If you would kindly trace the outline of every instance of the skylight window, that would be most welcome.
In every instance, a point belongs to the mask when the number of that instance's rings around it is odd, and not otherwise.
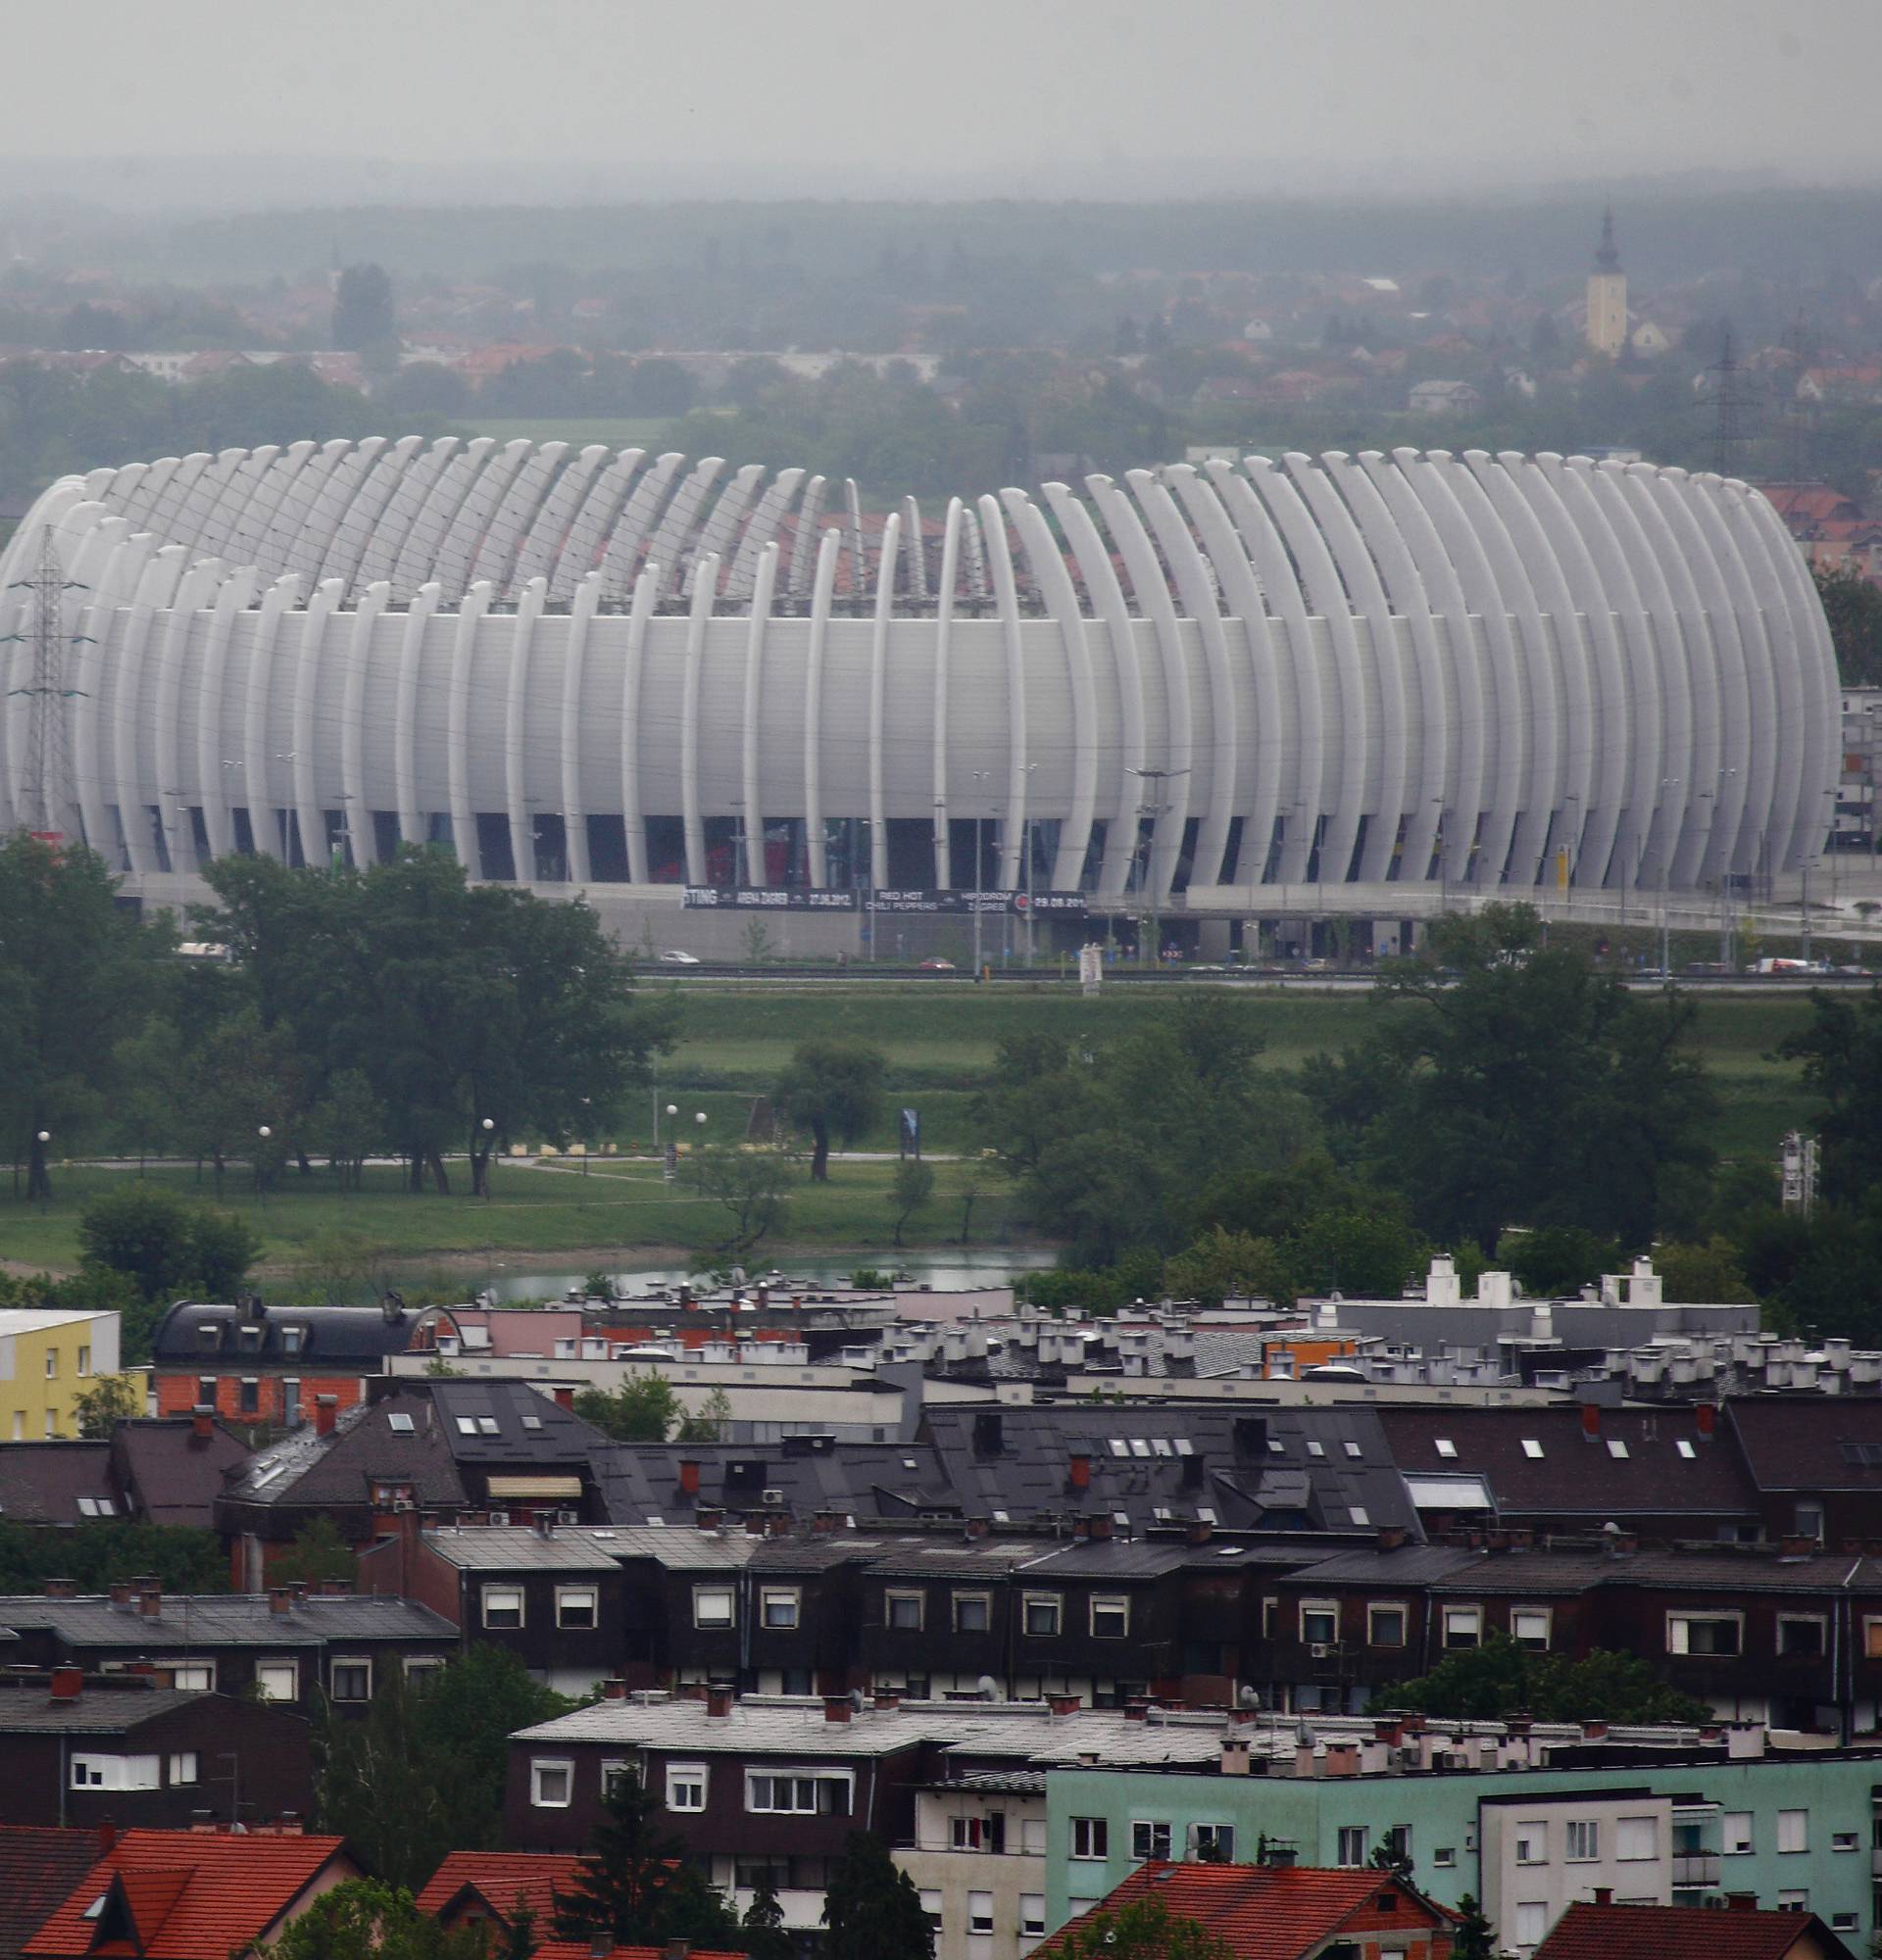
[[[1361,1445],[1353,1440],[1346,1440],[1343,1445],[1345,1453],[1348,1458],[1358,1460],[1362,1458],[1362,1452]]]
[[[1312,1458],[1323,1459],[1325,1455],[1324,1446],[1316,1439],[1309,1439],[1306,1446],[1309,1456]]]
[[[1357,1526],[1365,1526],[1369,1524],[1369,1514],[1365,1507],[1357,1504],[1350,1506],[1350,1514],[1352,1523]]]
[[[1625,1441],[1617,1438],[1608,1440],[1608,1447],[1610,1457],[1619,1460],[1623,1460],[1629,1458],[1629,1449]]]
[[[496,1437],[500,1433],[498,1421],[493,1416],[481,1416],[476,1419],[476,1427],[479,1435]]]
[[[392,1432],[400,1434],[415,1434],[415,1425],[413,1417],[409,1412],[395,1411],[388,1413],[387,1420],[388,1427]]]
[[[1545,1453],[1541,1441],[1533,1438],[1524,1438],[1521,1445],[1525,1457],[1534,1460],[1542,1459]]]
[[[1010,1524],[1010,1513],[1004,1509],[994,1509],[991,1514],[992,1521],[999,1524]]]
[[[458,1416],[457,1425],[461,1434],[468,1436],[475,1436],[477,1432],[477,1425],[475,1417],[466,1416]]]
[[[662,1514],[648,1513],[646,1519],[647,1525],[657,1528],[664,1528],[666,1520]],[[597,1537],[604,1536],[598,1533]],[[611,1533],[605,1536],[613,1536]]]
[[[1111,1454],[1115,1457],[1127,1457],[1129,1453],[1129,1446],[1124,1439],[1114,1437],[1108,1440],[1108,1446]]]
[[[1168,1439],[1161,1438],[1152,1439],[1152,1447],[1154,1454],[1160,1457],[1170,1457],[1173,1453]]]
[[[1693,1444],[1689,1439],[1676,1439],[1675,1446],[1678,1453],[1683,1459],[1694,1460],[1697,1452]]]
[[[1114,1513],[1114,1522],[1117,1525],[1128,1528],[1130,1521],[1129,1512],[1119,1511]]]
[[[1285,1446],[1278,1438],[1270,1437],[1267,1443],[1267,1448],[1270,1454],[1285,1455]]]
[[[540,1416],[525,1413],[520,1419],[521,1425],[524,1430],[533,1432],[542,1430],[543,1422]]]
[[[1441,1458],[1449,1460],[1457,1458],[1458,1453],[1455,1442],[1447,1438],[1434,1439],[1435,1451]]]
[[[1217,1514],[1213,1507],[1206,1506],[1198,1506],[1196,1514],[1199,1521],[1213,1524],[1217,1521]]]
[[[1133,1458],[1148,1458],[1152,1453],[1149,1442],[1145,1439],[1135,1438],[1129,1441],[1130,1451]]]
[[[1154,1518],[1160,1522],[1169,1522],[1172,1517],[1172,1512],[1169,1507],[1159,1506],[1154,1508]]]
[[[1173,1444],[1175,1454],[1180,1457],[1188,1457],[1194,1454],[1193,1446],[1188,1438],[1176,1438]]]

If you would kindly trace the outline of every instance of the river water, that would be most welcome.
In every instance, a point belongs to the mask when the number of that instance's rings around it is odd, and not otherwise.
[[[1048,1248],[1015,1246],[1006,1248],[896,1252],[889,1250],[828,1252],[780,1261],[786,1284],[819,1287],[845,1282],[852,1272],[865,1268],[879,1272],[899,1271],[941,1292],[1001,1284],[1015,1273],[1047,1269],[1056,1263],[1057,1253]],[[587,1271],[510,1270],[498,1259],[492,1262],[489,1289],[500,1302],[554,1299],[586,1281]],[[654,1265],[617,1269],[610,1275],[619,1294],[633,1296],[660,1285],[675,1285],[694,1276],[686,1266]],[[769,1267],[758,1263],[747,1270],[754,1279]]]

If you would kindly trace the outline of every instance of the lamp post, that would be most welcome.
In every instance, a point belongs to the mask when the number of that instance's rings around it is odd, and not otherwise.
[[[482,1176],[483,1194],[487,1203],[491,1198],[491,1186],[490,1169],[495,1126],[494,1119],[487,1116],[480,1120],[479,1128],[485,1138],[485,1146]]]
[[[42,1212],[47,1208],[49,1180],[45,1171],[45,1148],[51,1140],[51,1133],[45,1129],[40,1129],[34,1134],[38,1150],[38,1195],[40,1199]]]
[[[256,1178],[261,1207],[265,1210],[267,1203],[267,1167],[264,1161],[268,1146],[272,1135],[272,1127],[265,1123],[257,1127],[258,1145],[256,1167]]]
[[[983,884],[983,815],[980,806],[980,794],[977,786],[989,780],[992,774],[990,770],[970,771],[970,780],[976,785],[974,824],[974,895],[972,934],[974,979],[979,982],[982,969],[982,926],[980,901]]]
[[[696,1149],[697,1184],[702,1196],[704,1192],[703,1128],[708,1120],[707,1111],[696,1111],[694,1120],[700,1136],[700,1141]]]
[[[1155,785],[1154,795],[1162,797],[1164,785],[1192,773],[1191,769],[1132,768],[1127,771],[1147,785]],[[1151,858],[1147,857],[1146,865],[1149,901],[1154,942],[1153,956],[1161,967],[1161,927],[1155,876]],[[1169,803],[1161,803],[1153,812],[1159,817],[1173,808]]]

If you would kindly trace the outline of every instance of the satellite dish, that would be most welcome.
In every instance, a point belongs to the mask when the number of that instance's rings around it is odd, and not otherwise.
[[[862,1711],[869,1707],[868,1698],[861,1688],[851,1690],[850,1701],[854,1710]]]
[[[977,1679],[976,1690],[981,1699],[988,1701],[997,1701],[1002,1699],[1001,1690],[996,1680],[989,1674],[983,1674]]]
[[[1237,1705],[1244,1709],[1257,1710],[1262,1707],[1262,1698],[1259,1692],[1253,1686],[1244,1685],[1237,1690]]]

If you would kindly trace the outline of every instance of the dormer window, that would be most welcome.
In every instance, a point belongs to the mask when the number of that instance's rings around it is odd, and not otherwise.
[[[203,1351],[215,1351],[220,1348],[222,1331],[220,1323],[206,1322],[199,1325],[197,1332],[199,1347]]]
[[[295,1324],[283,1326],[280,1332],[282,1351],[288,1355],[299,1355],[304,1349],[306,1327]]]

